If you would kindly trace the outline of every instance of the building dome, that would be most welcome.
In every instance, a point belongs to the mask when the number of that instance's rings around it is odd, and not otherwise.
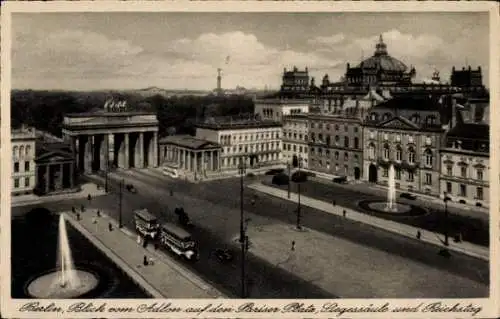
[[[386,71],[401,72],[405,72],[409,69],[405,64],[397,59],[390,56],[387,52],[387,45],[383,42],[382,35],[380,35],[379,44],[378,42],[376,46],[376,50],[373,56],[361,62],[358,66],[359,68],[380,69]]]

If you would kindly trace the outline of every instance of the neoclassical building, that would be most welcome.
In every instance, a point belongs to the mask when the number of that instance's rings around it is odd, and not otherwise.
[[[62,132],[65,140],[72,145],[76,158],[76,165],[79,172],[90,173],[105,170],[110,167],[128,168],[133,167],[137,168],[154,167],[158,166],[158,122],[156,114],[147,112],[136,112],[128,111],[125,103],[115,103],[112,108],[107,101],[105,108],[94,112],[74,114],[69,114],[64,117]]]
[[[12,195],[20,195],[32,193],[36,185],[36,167],[35,163],[36,153],[36,132],[34,128],[24,126],[18,129],[12,129],[11,132],[12,156],[12,161],[13,165],[12,170],[12,189],[11,191]]]
[[[296,162],[298,166],[300,160],[300,166],[307,169],[309,165],[308,155],[309,151],[308,140],[309,136],[309,123],[308,114],[300,114],[296,115],[291,115],[283,117],[283,158],[283,163],[292,164]]]
[[[197,124],[196,131],[196,138],[215,143],[221,146],[220,167],[223,170],[237,170],[241,162],[245,162],[248,168],[256,168],[281,164],[282,138],[282,123],[271,121],[263,121],[251,119],[219,119],[215,121]]]
[[[364,128],[364,163],[365,179],[371,182],[386,185],[388,181],[388,171],[391,164],[395,167],[396,186],[398,190],[425,193],[430,195],[439,196],[440,189],[439,182],[440,169],[439,152],[442,142],[442,138],[444,131],[442,120],[440,104],[433,100],[407,97],[393,99],[373,107],[365,119]]]
[[[278,98],[273,99],[259,99],[255,101],[255,107],[254,112],[260,120],[267,120],[279,122],[283,120],[283,117],[291,115],[305,114],[309,113],[310,106],[311,102],[307,100],[286,99]]]
[[[160,166],[174,167],[178,168],[179,174],[188,177],[192,177],[196,179],[206,177],[218,172],[221,170],[221,146],[217,143],[212,142],[194,137],[189,135],[174,135],[164,137],[159,140],[160,160]]]
[[[440,180],[441,188],[441,197],[446,196],[453,201],[471,205],[489,207],[489,174],[490,170],[489,149],[489,125],[482,123],[457,123],[457,125],[449,130],[446,135],[446,141],[440,151],[441,171],[441,176]]]
[[[312,170],[329,174],[348,177],[352,179],[360,179],[363,175],[363,130],[362,121],[357,117],[345,115],[321,114],[310,114],[309,119],[309,168]]]

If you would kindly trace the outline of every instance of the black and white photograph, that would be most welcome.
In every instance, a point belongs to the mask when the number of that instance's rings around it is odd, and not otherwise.
[[[243,317],[247,316],[330,317],[486,317],[498,312],[490,301],[498,297],[495,256],[498,249],[498,222],[498,167],[494,102],[498,104],[498,56],[491,56],[498,44],[492,26],[498,23],[498,4],[482,3],[482,8],[448,6],[444,9],[379,11],[358,1],[359,10],[343,10],[329,6],[287,10],[287,3],[274,3],[269,10],[252,10],[248,3],[235,11],[221,3],[205,7],[201,4],[148,9],[111,2],[102,8],[95,2],[85,6],[48,4],[2,6],[2,19],[2,311],[22,316],[102,317],[139,314],[155,317]],[[189,305],[190,299],[206,303]]]

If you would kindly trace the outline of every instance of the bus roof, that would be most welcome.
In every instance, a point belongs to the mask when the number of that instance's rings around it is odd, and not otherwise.
[[[191,235],[191,234],[185,230],[171,223],[165,223],[162,225],[162,229],[174,235],[180,239],[184,239],[192,236]]]
[[[157,219],[156,216],[155,216],[149,212],[145,207],[144,209],[136,210],[134,212],[135,215],[144,220],[149,222],[158,220]]]

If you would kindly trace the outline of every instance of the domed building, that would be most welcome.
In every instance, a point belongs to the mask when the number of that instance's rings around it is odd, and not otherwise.
[[[382,35],[380,35],[379,41],[376,45],[376,49],[374,55],[364,60],[357,67],[350,67],[349,62],[347,65],[347,70],[345,76],[346,86],[362,87],[382,87],[400,85],[411,85],[412,77],[413,79],[417,73],[413,67],[409,68],[402,62],[388,54],[387,47],[383,40]]]

